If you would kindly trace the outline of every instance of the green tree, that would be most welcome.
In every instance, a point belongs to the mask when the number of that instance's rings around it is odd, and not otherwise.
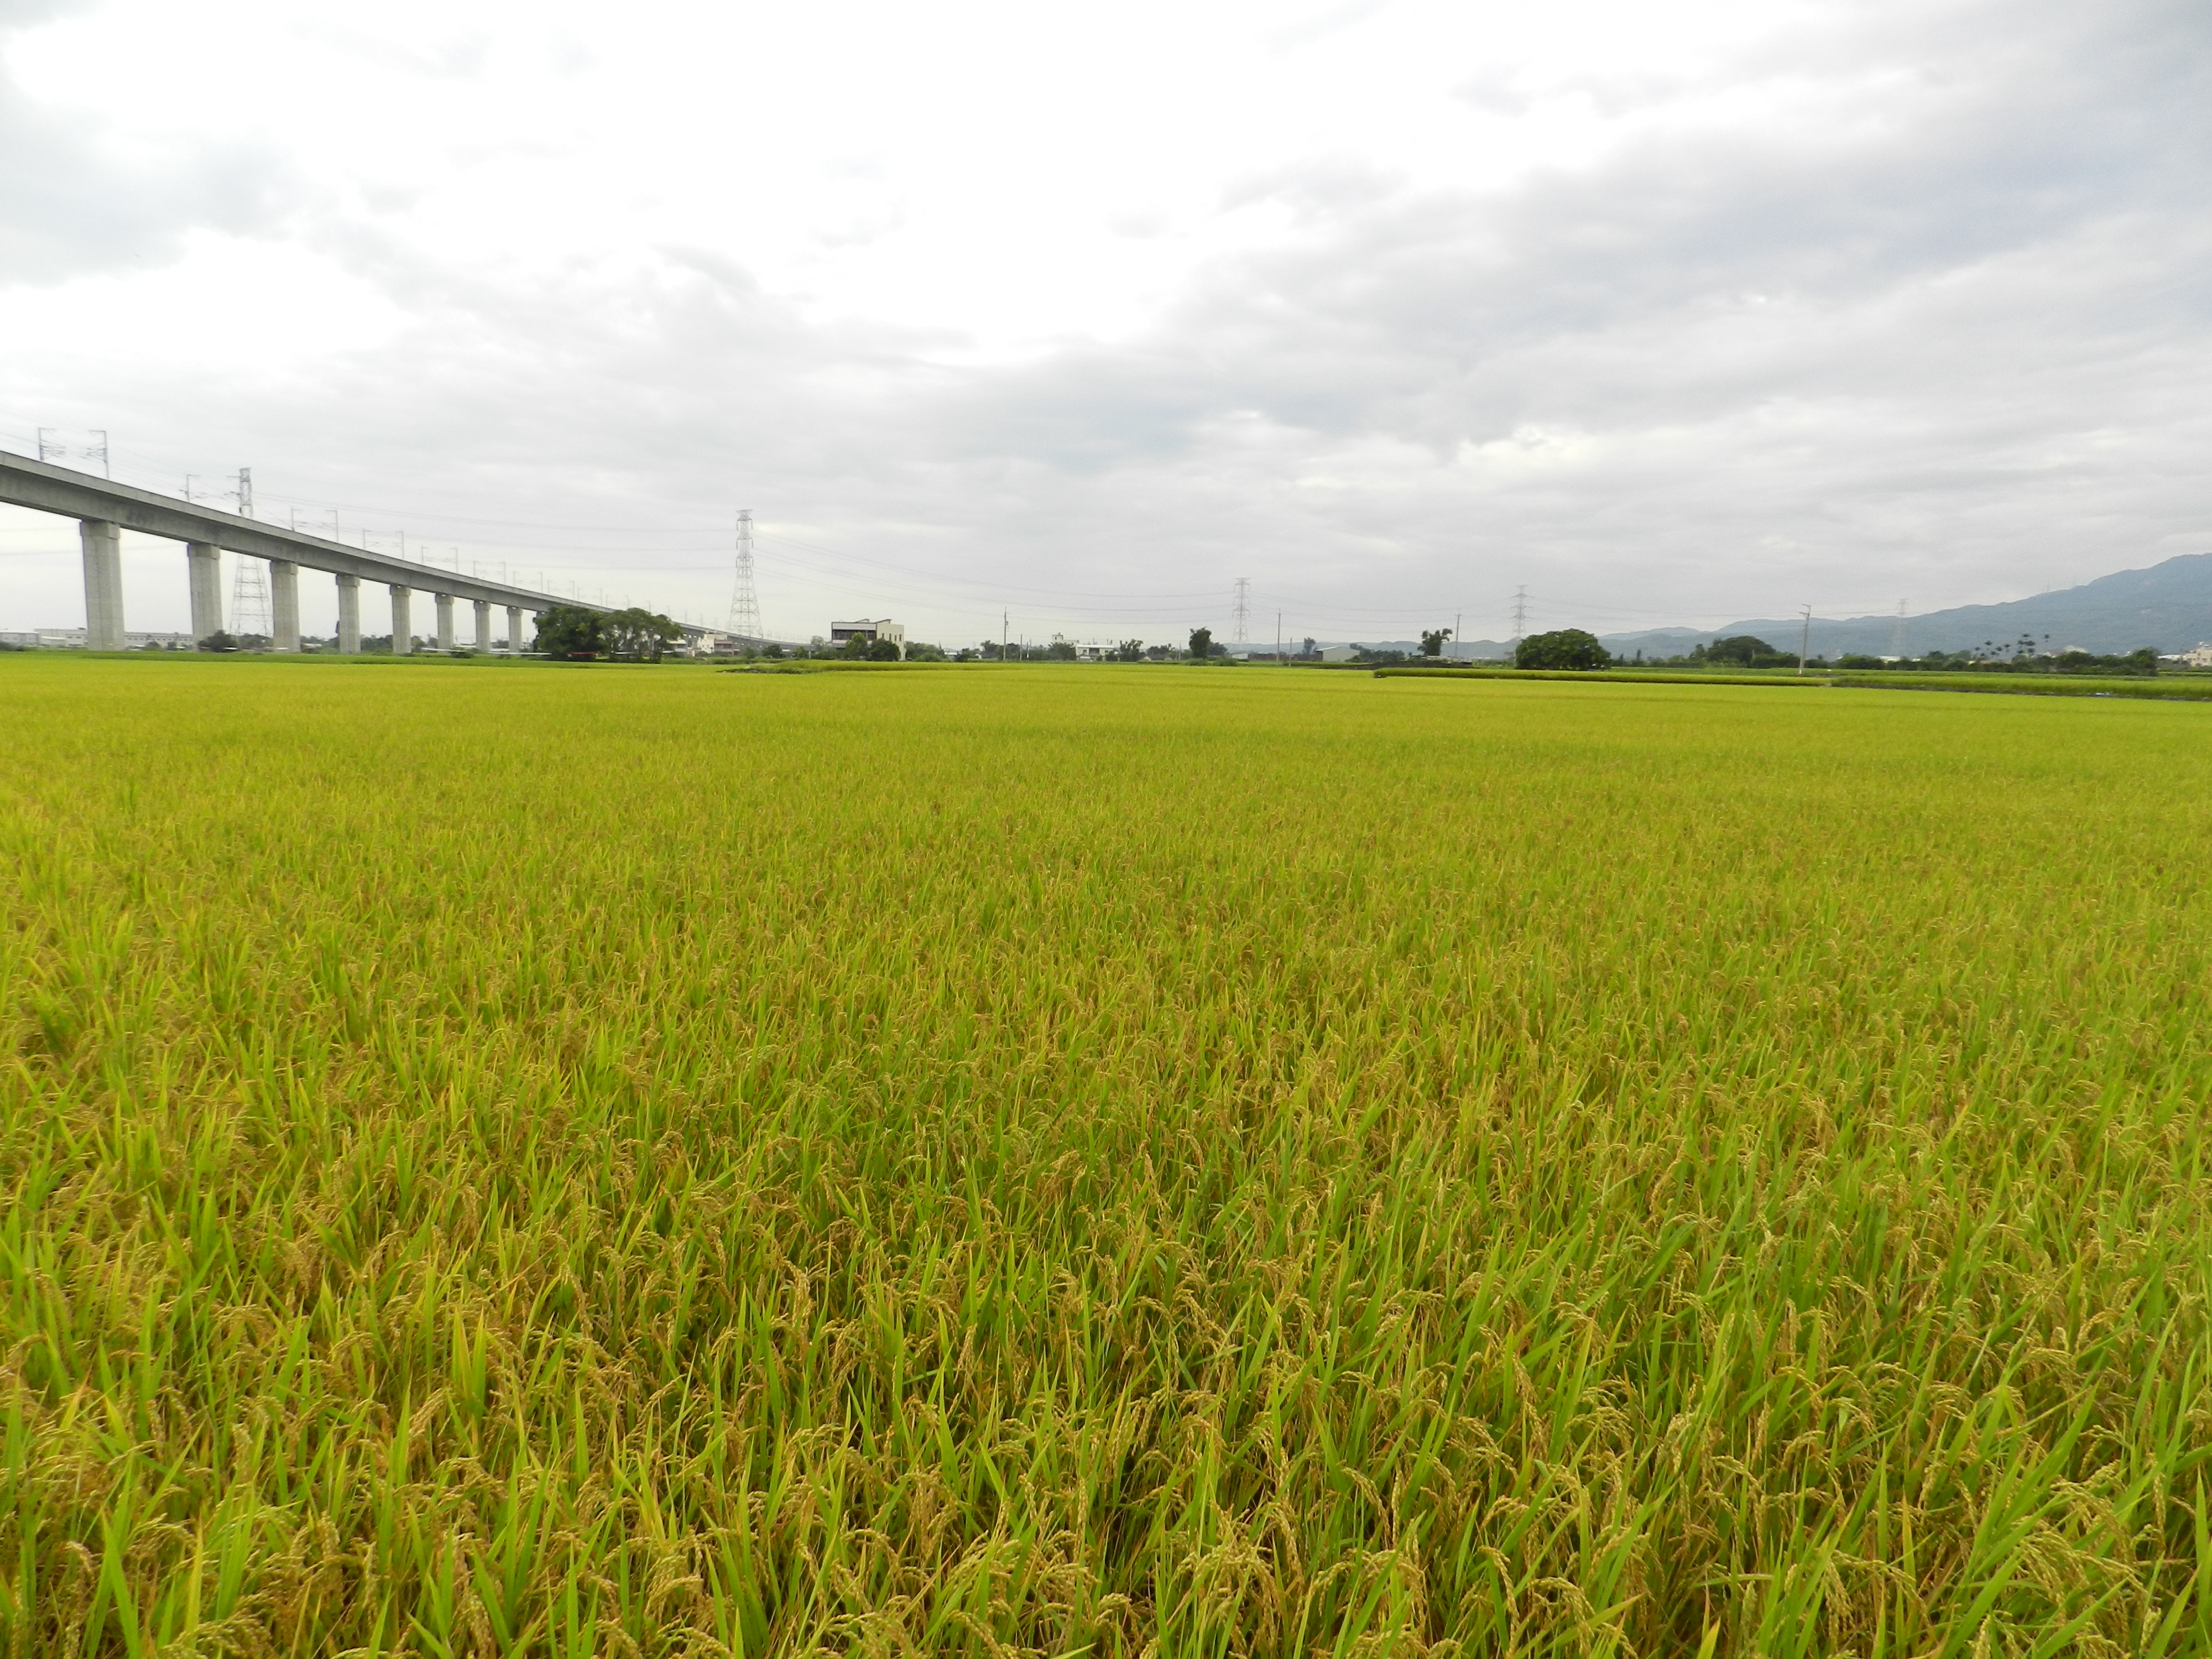
[[[1204,660],[1213,653],[1213,641],[1210,628],[1201,627],[1191,630],[1188,638],[1188,653],[1193,659]]]
[[[1582,629],[1566,629],[1522,638],[1516,647],[1515,659],[1516,669],[1595,670],[1608,666],[1611,658],[1596,637]]]
[[[1453,630],[1448,628],[1424,631],[1420,637],[1420,655],[1432,659],[1441,657],[1444,642],[1452,637]]]
[[[878,638],[867,643],[864,654],[866,660],[879,662],[896,662],[901,660],[902,654],[898,644],[888,639]]]
[[[218,629],[198,641],[197,648],[201,651],[212,653],[232,652],[238,650],[238,643],[229,634]]]
[[[1794,657],[1789,657],[1762,639],[1751,635],[1737,635],[1718,640],[1692,653],[1694,660],[1740,666],[1771,665],[1783,661],[1794,662]]]
[[[535,649],[544,655],[565,659],[590,659],[608,649],[601,613],[582,606],[555,605],[538,614]]]
[[[682,629],[669,617],[635,606],[604,615],[599,618],[605,648],[615,656],[644,661],[659,662],[666,645],[682,639]]]

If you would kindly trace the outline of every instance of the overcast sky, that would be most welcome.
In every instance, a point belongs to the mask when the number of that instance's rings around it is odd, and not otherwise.
[[[1227,635],[1234,579],[1251,578],[1252,636],[1399,637],[1437,623],[1502,638],[1523,584],[1532,625],[1617,629],[1796,611],[1841,615],[2011,598],[2212,546],[2212,14],[2204,0],[1923,0],[1919,3],[1428,0],[734,4],[480,0],[0,0],[0,447],[32,450],[38,427],[108,431],[116,477],[172,492],[252,466],[261,514],[524,574],[713,622],[727,611],[732,514],[757,515],[762,605],[771,631],[803,639],[848,614],[891,615],[949,644],[997,634],[1166,640],[1201,622]],[[73,526],[0,509],[0,628],[82,622]],[[181,550],[128,539],[130,625],[184,625]],[[319,577],[302,593],[311,629],[332,608]]]

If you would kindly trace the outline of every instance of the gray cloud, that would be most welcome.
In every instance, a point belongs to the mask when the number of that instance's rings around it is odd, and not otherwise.
[[[1387,489],[1343,492],[1301,526],[1265,523],[1305,543],[1316,566],[1342,558],[1352,524],[1382,520],[1407,542],[1483,543],[1561,583],[1635,584],[1644,604],[1757,568],[1761,538],[1795,538],[1808,578],[1944,589],[2086,574],[2212,537],[2204,487],[2183,434],[2205,434],[2212,94],[2203,13],[2176,4],[2100,9],[1984,7],[1942,38],[1867,39],[1841,73],[1906,62],[1936,87],[1911,119],[1864,136],[1812,134],[1787,147],[1714,137],[1660,143],[1593,173],[1543,179],[1504,200],[1436,193],[1346,202],[1298,248],[1220,269],[1158,335],[1124,352],[1074,354],[978,386],[951,429],[981,450],[1029,441],[1032,456],[1089,476],[1117,466],[1138,478],[1165,458],[1200,474],[1222,421],[1243,410],[1308,438],[1308,458],[1382,438],[1421,448],[1442,468],[1464,447],[1504,444],[1531,425],[1587,434],[1605,454],[1576,472],[1404,501]]]
[[[1828,611],[1996,599],[2212,545],[2202,458],[2212,434],[2212,27],[2197,4],[2140,0],[2094,8],[2010,0],[1866,22],[1777,46],[1759,72],[1803,82],[1851,114],[1832,131],[1681,136],[1499,194],[1428,190],[1328,157],[1252,179],[1239,193],[1292,209],[1287,245],[1217,262],[1156,325],[1127,341],[1074,343],[1017,365],[973,365],[927,331],[823,325],[760,289],[732,250],[662,249],[621,283],[558,270],[521,281],[460,275],[389,236],[370,206],[301,210],[296,231],[409,312],[405,335],[301,386],[96,387],[152,430],[192,430],[310,498],[388,503],[433,533],[492,544],[535,532],[468,528],[482,516],[668,527],[666,535],[567,538],[653,575],[670,606],[710,613],[722,599],[721,542],[697,532],[745,502],[799,536],[907,573],[783,550],[764,580],[817,578],[954,623],[1035,588],[1133,596],[1125,602],[1034,599],[1031,615],[1109,634],[1133,617],[1220,621],[1155,596],[1215,589],[1247,573],[1299,632],[1376,636],[1464,605],[1470,632],[1502,632],[1505,595],[1528,581],[1546,619],[1618,629],[1815,603]],[[206,206],[58,240],[94,252],[169,234]]]
[[[0,282],[47,283],[87,271],[156,264],[175,257],[185,233],[197,227],[244,234],[272,229],[297,198],[300,187],[279,156],[263,148],[239,144],[198,146],[154,159],[128,155],[112,143],[103,125],[76,112],[43,108],[27,95],[0,64],[0,153],[8,161],[0,173]],[[6,0],[0,3],[0,52],[10,36],[85,8],[85,0]]]

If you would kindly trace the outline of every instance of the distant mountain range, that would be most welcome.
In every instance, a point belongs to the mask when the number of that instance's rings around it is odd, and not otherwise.
[[[1830,659],[1846,653],[1915,655],[2009,643],[2026,635],[2053,652],[2075,647],[2101,654],[2121,653],[2147,646],[2162,653],[2179,652],[2212,640],[2212,553],[2177,556],[2149,568],[2118,572],[2076,586],[2002,604],[1961,606],[1913,617],[1869,616],[1843,619],[1815,617],[1811,623],[1810,652]],[[1796,649],[1803,624],[1799,618],[1758,618],[1733,623],[1717,629],[1663,629],[1600,636],[1614,654],[1665,656],[1684,653],[1698,644],[1735,635],[1751,634],[1784,651]]]
[[[2147,646],[2164,653],[2182,651],[2212,640],[2212,553],[2180,555],[2146,569],[2122,571],[2072,587],[2011,602],[1958,607],[1899,619],[1893,615],[1813,619],[1810,633],[1811,654],[1831,659],[1847,653],[1911,656],[2011,643],[2024,634],[2053,652],[2075,647],[2100,654],[2122,653]],[[1721,638],[1748,633],[1784,651],[1794,651],[1799,644],[1802,618],[1751,618],[1711,629],[1667,628],[1598,636],[1615,656],[1674,657]],[[1449,645],[1450,657],[1481,659],[1510,657],[1510,641],[1471,640]],[[1369,647],[1418,651],[1417,641],[1368,641]]]

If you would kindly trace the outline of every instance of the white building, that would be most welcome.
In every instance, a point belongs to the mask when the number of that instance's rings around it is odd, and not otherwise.
[[[2178,659],[2183,665],[2196,668],[2212,668],[2212,643],[2200,642],[2194,649],[2179,653]]]
[[[1352,644],[1340,644],[1322,647],[1319,653],[1320,659],[1323,663],[1341,663],[1353,661],[1360,647]]]
[[[831,623],[831,643],[842,644],[857,638],[872,642],[884,641],[897,646],[902,656],[905,640],[903,623],[890,619],[863,620]]]

